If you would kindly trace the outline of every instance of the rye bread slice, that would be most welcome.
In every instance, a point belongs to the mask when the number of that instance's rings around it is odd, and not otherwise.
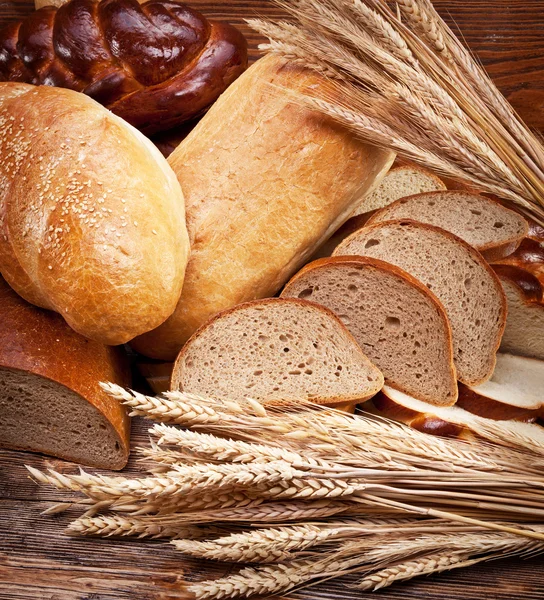
[[[382,372],[387,384],[428,402],[442,406],[454,404],[457,397],[456,373],[454,365],[451,329],[443,307],[434,294],[410,275],[395,266],[377,259],[358,257],[323,258],[309,264],[293,277],[282,292],[282,297],[294,297],[319,303],[333,311],[342,321],[353,335],[365,353]]]
[[[495,271],[499,277],[507,298],[508,306],[508,313],[505,331],[501,343],[501,351],[544,360],[544,320],[543,287],[539,279],[526,270],[509,265],[492,265]],[[542,384],[544,389],[544,378]]]
[[[500,344],[506,321],[506,300],[500,281],[480,253],[456,236],[437,227],[408,220],[393,220],[365,227],[353,234],[337,247],[333,255],[357,255],[368,256],[384,260],[403,269],[431,289],[444,306],[452,328],[454,353],[458,379],[468,385],[478,385],[491,377],[495,364],[495,356]]]
[[[389,171],[380,184],[373,192],[364,198],[359,206],[352,216],[354,216],[378,209],[388,205],[400,198],[411,195],[426,192],[438,190],[445,190],[446,186],[442,180],[431,172],[421,167],[414,165],[403,165],[394,167]]]
[[[401,198],[378,211],[368,219],[367,225],[398,219],[410,219],[440,227],[456,235],[478,250],[488,262],[498,260],[514,253],[529,230],[527,220],[518,213],[487,197],[463,191],[435,191]]]
[[[244,303],[217,315],[195,333],[181,351],[174,365],[171,388],[207,396],[240,399],[249,397],[267,403],[307,401],[330,405],[364,401],[377,393],[383,385],[383,376],[362,351],[353,337],[338,318],[329,310],[319,305],[302,300],[273,298]]]

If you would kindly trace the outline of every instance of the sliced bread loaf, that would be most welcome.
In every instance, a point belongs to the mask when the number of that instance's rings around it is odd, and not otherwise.
[[[418,430],[428,434],[465,439],[470,439],[476,436],[512,448],[528,449],[541,456],[544,452],[544,429],[539,425],[527,422],[507,420],[496,420],[480,417],[456,406],[448,407],[436,407],[411,397],[390,387],[385,386],[379,395],[371,400],[370,412],[376,412],[382,416],[402,422]]]
[[[368,221],[367,225],[392,220],[406,218],[440,227],[456,235],[478,250],[489,261],[498,260],[514,252],[528,232],[528,223],[521,215],[484,196],[461,191],[435,191],[402,198],[376,212]]]
[[[130,422],[125,407],[105,393],[98,384],[107,380],[125,387],[131,384],[128,363],[123,348],[107,346],[85,338],[70,328],[60,315],[29,304],[14,292],[0,276],[0,447],[38,452],[101,468],[120,469],[125,466],[129,455]]]
[[[384,207],[398,199],[407,196],[415,194],[437,190],[445,190],[446,186],[441,179],[429,171],[418,166],[414,165],[404,165],[394,167],[389,171],[380,184],[372,193],[365,197],[352,216],[358,215]]]
[[[478,386],[468,387],[460,383],[458,405],[475,414],[492,419],[524,419],[536,417],[540,412],[544,404],[543,388],[544,384],[544,361],[502,353],[498,353],[496,366],[493,375],[490,380]]]
[[[434,404],[451,406],[458,397],[450,327],[444,309],[434,294],[411,276],[395,266],[376,259],[359,257],[322,258],[309,264],[293,277],[282,292],[282,297],[293,297],[312,300],[332,310],[342,321],[353,335],[365,353],[383,372],[387,384]]]
[[[508,313],[505,331],[501,343],[501,351],[544,360],[544,317],[543,288],[539,280],[528,271],[509,265],[494,265],[493,268],[499,277],[507,298],[508,306]],[[544,389],[544,379],[542,385]]]
[[[444,306],[452,328],[455,363],[459,380],[470,385],[482,383],[491,377],[495,363],[495,355],[499,347],[506,320],[506,299],[499,280],[493,271],[478,252],[458,237],[437,227],[408,220],[394,220],[365,227],[352,235],[338,246],[333,255],[360,255],[374,257],[396,265],[409,273],[432,290]]]
[[[185,345],[174,364],[171,389],[211,396],[239,399],[249,397],[265,402],[293,402],[310,400],[317,403],[331,405],[362,401],[376,394],[383,386],[383,376],[364,354],[351,334],[332,312],[319,305],[302,300],[273,298],[245,303],[217,315],[195,333]]]

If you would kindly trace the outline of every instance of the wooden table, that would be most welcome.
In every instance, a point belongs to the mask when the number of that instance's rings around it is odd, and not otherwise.
[[[190,597],[184,588],[184,582],[207,576],[221,576],[231,571],[232,567],[183,559],[168,543],[85,539],[72,539],[61,534],[70,514],[43,517],[39,514],[51,501],[66,500],[65,496],[47,488],[36,487],[27,477],[23,464],[30,464],[40,468],[47,464],[64,471],[73,470],[73,465],[29,454],[0,451],[0,600],[165,600]],[[436,0],[436,7],[451,22],[455,22],[469,45],[485,65],[501,89],[528,123],[544,132],[544,0]],[[376,598],[382,600],[544,600],[544,564],[541,559],[524,561],[505,560],[397,585],[372,595],[343,588],[335,581],[293,595],[298,598]],[[191,5],[210,16],[228,20],[242,29],[249,39],[252,59],[257,57],[258,36],[250,31],[243,22],[244,17],[257,15],[272,16],[279,12],[266,0],[193,0]],[[30,0],[0,2],[0,23],[25,16],[32,9]],[[132,444],[141,446],[146,439],[144,422],[135,420]],[[127,471],[137,470],[132,461]]]

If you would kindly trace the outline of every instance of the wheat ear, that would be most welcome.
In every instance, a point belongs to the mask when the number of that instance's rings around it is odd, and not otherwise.
[[[218,528],[201,528],[185,524],[179,525],[172,523],[150,522],[142,518],[112,514],[90,517],[81,517],[71,522],[67,528],[67,533],[71,535],[86,536],[114,537],[135,536],[139,538],[169,538],[173,539],[180,538],[195,540],[217,532]]]
[[[436,574],[448,570],[470,566],[486,559],[485,557],[477,559],[468,559],[469,554],[463,553],[440,552],[416,559],[404,562],[378,571],[361,579],[354,587],[361,590],[370,591],[374,591],[391,585],[397,581],[405,580],[424,575]]]

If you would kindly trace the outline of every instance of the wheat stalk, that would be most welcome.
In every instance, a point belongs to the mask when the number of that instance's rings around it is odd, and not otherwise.
[[[354,587],[361,590],[370,591],[374,591],[391,585],[397,581],[405,580],[424,575],[436,574],[448,570],[456,568],[466,567],[488,559],[485,556],[478,559],[469,559],[469,555],[465,553],[439,552],[416,559],[407,561],[378,571],[361,579]]]
[[[220,530],[209,527],[201,528],[185,524],[180,524],[155,521],[148,521],[141,517],[127,516],[112,514],[89,517],[82,516],[70,523],[67,528],[67,534],[74,535],[112,537],[136,536],[140,538],[169,538],[173,539],[180,538],[195,540]]]
[[[309,456],[326,461],[334,454],[338,458],[337,449],[339,444],[343,447],[344,457],[361,457],[366,463],[405,469],[407,459],[419,466],[439,468],[442,463],[445,471],[471,469],[496,471],[510,468],[517,473],[527,462],[527,470],[534,471],[533,460],[505,449],[502,454],[506,461],[496,461],[502,456],[495,448],[490,454],[484,446],[476,453],[465,443],[426,435],[403,425],[362,415],[348,415],[332,409],[327,410],[308,404],[306,409],[294,414],[278,409],[272,415],[256,403],[225,402],[214,405],[210,400],[181,392],[169,392],[169,398],[153,397],[128,392],[117,386],[104,387],[107,392],[131,406],[136,413],[152,419],[163,419],[167,422],[187,426],[204,426],[210,431],[252,439],[257,435],[269,445],[287,448],[297,454],[301,438],[313,441],[311,451],[303,453],[307,460]],[[160,425],[157,432],[163,436],[182,437]],[[395,460],[395,453],[400,453],[399,461]],[[330,429],[328,423],[332,423],[337,427]],[[400,452],[399,436],[403,438]]]
[[[231,598],[244,596],[272,594],[286,591],[308,583],[313,580],[338,576],[355,571],[371,571],[384,562],[398,562],[424,553],[459,554],[466,562],[471,555],[481,555],[480,560],[486,560],[504,555],[519,555],[532,554],[544,551],[544,543],[527,540],[501,533],[465,534],[454,533],[446,535],[439,535],[403,540],[392,540],[381,547],[372,549],[368,540],[348,542],[344,543],[319,559],[297,560],[276,565],[242,569],[239,573],[213,581],[196,583],[189,587],[198,599]],[[391,573],[384,574],[390,577]]]
[[[467,180],[482,190],[494,193],[519,205],[522,210],[540,222],[544,222],[544,148],[536,137],[518,117],[485,73],[442,20],[429,0],[398,0],[397,5],[401,19],[381,0],[275,0],[293,19],[292,23],[251,20],[250,25],[269,38],[268,50],[284,57],[283,46],[289,45],[289,56],[297,55],[299,64],[307,67],[320,66],[332,75],[330,85],[298,94],[298,100],[322,111],[368,141],[393,150],[402,156],[450,177]]]

